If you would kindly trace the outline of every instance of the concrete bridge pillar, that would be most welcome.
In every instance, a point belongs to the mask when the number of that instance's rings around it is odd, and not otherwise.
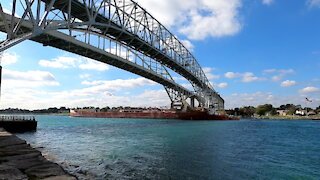
[[[194,108],[195,106],[195,98],[193,97],[190,98],[191,102],[191,107]]]

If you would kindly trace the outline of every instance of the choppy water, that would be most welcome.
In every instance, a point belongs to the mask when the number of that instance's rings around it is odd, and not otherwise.
[[[51,158],[65,166],[68,170],[83,179],[213,179],[222,180],[275,179],[294,179],[298,180],[320,179],[320,121],[308,121],[286,120],[277,121],[267,120],[216,121],[151,120],[123,119],[73,118],[62,116],[37,116],[38,124],[38,131],[34,133],[19,134],[18,136],[25,139],[35,147],[43,147],[42,151],[49,153]]]

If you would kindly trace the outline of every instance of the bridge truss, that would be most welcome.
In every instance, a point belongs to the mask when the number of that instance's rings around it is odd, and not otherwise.
[[[173,106],[179,104],[184,107],[188,106],[187,99],[191,98],[191,104],[194,105],[194,99],[196,99],[201,107],[213,107],[217,109],[224,109],[224,101],[211,85],[198,62],[182,43],[159,22],[144,9],[135,2],[131,0],[6,0],[12,2],[12,9],[9,11],[2,8],[4,3],[0,2],[0,30],[8,35],[5,41],[0,42],[0,52],[9,48],[26,40],[31,40],[42,44],[45,46],[50,46],[103,62],[142,76],[162,84],[165,88],[169,96]],[[168,68],[179,74],[188,80],[194,88],[193,92],[176,83],[168,70]]]

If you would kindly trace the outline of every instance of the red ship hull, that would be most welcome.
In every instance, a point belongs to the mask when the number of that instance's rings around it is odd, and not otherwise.
[[[100,112],[72,111],[74,112],[70,112],[70,116],[73,117],[84,117],[105,118],[124,118],[145,119],[171,119],[192,120],[239,120],[239,119],[232,117],[231,117],[224,115],[219,115],[209,114],[208,112],[202,111],[181,112],[177,111],[163,111],[141,112]]]

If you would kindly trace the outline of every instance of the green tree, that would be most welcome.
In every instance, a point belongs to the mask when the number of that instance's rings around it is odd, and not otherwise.
[[[244,116],[249,117],[253,116],[255,112],[255,108],[252,106],[246,106],[239,109],[239,111],[241,116]]]
[[[111,107],[107,106],[103,108],[102,107],[101,112],[106,112],[110,110],[110,108]]]
[[[273,116],[278,114],[275,108],[272,108],[270,112],[269,110],[270,115],[274,115]]]
[[[271,104],[265,104],[263,105],[259,105],[256,109],[256,113],[261,116],[263,115],[267,115],[265,114],[269,113],[272,115],[273,114],[275,110]]]
[[[309,107],[305,107],[304,110],[306,110],[308,112],[313,110],[313,109]]]
[[[226,110],[226,113],[229,115],[235,115],[235,110],[233,109],[228,109],[230,110]]]
[[[287,105],[282,105],[278,108],[281,110],[289,110],[294,107],[295,109],[296,107],[296,105],[290,104],[285,104]]]
[[[240,115],[240,113],[239,108],[235,108],[234,111],[234,112],[236,116]]]
[[[298,108],[296,107],[290,107],[292,108],[288,109],[288,113],[286,114],[291,115],[295,114],[295,113]]]

